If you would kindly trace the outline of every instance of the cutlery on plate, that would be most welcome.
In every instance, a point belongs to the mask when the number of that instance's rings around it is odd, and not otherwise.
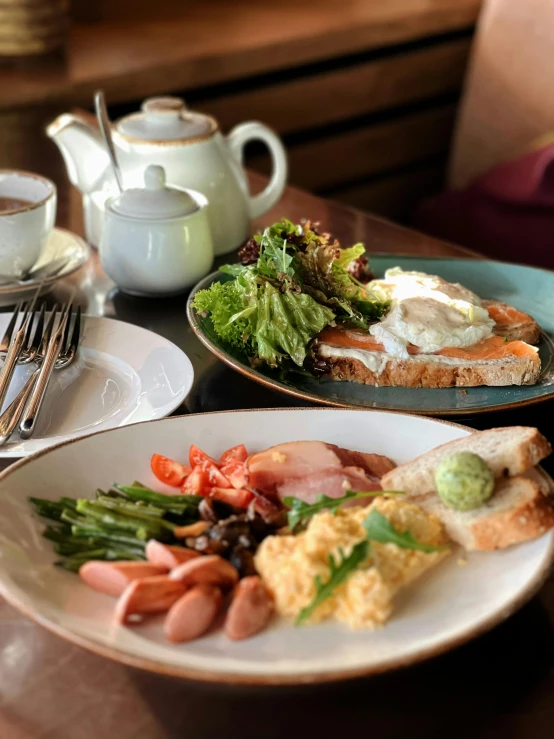
[[[34,267],[27,271],[15,276],[4,275],[0,274],[0,286],[13,285],[19,285],[43,279],[54,277],[60,273],[69,262],[69,257],[60,257],[40,267]]]
[[[5,335],[2,340],[2,344],[4,347],[8,332],[11,326],[12,335],[8,340],[8,346],[5,360],[0,373],[0,408],[2,407],[16,367],[20,359],[24,345],[29,341],[31,331],[35,305],[40,291],[40,286],[31,300],[24,307],[20,304],[13,315],[16,315],[15,321],[11,320]],[[24,313],[19,328],[15,331],[18,321],[20,313]]]
[[[6,443],[14,432],[21,418],[23,412],[28,402],[40,372],[40,367],[46,356],[53,328],[57,308],[53,308],[46,329],[40,328],[39,347],[35,355],[34,360],[39,366],[30,376],[16,397],[8,407],[0,416],[0,446]],[[81,326],[81,309],[79,306],[76,312],[72,330],[70,335],[70,319],[68,319],[64,333],[63,342],[57,359],[54,365],[54,370],[62,370],[69,366],[75,359],[80,340]]]
[[[22,414],[19,426],[19,434],[22,439],[29,439],[34,432],[37,420],[54,367],[69,337],[71,312],[72,305],[70,301],[62,307],[57,319],[57,325],[50,337],[45,355],[27,405]],[[72,351],[73,355],[76,351],[76,346]],[[55,318],[52,325],[56,323]]]

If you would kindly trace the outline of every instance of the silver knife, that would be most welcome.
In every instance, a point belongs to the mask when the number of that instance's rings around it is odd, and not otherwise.
[[[49,381],[57,359],[61,349],[66,325],[71,311],[71,302],[63,310],[58,327],[51,337],[46,354],[27,407],[22,415],[19,427],[20,437],[25,440],[30,438],[34,432],[38,415],[44,399]]]
[[[7,286],[12,285],[16,286],[24,284],[28,282],[34,282],[42,278],[47,279],[55,276],[60,273],[69,262],[69,257],[60,257],[47,264],[37,268],[32,269],[19,275],[12,276],[0,274],[0,286]]]

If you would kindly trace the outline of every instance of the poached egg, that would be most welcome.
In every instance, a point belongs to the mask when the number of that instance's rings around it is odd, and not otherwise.
[[[495,323],[481,304],[480,297],[458,283],[451,283],[437,276],[414,271],[406,271],[396,267],[386,271],[384,278],[371,281],[366,288],[381,299],[391,301],[391,309],[383,319],[370,327],[370,334],[385,347],[386,353],[402,358],[408,358],[408,343],[417,346],[421,353],[432,354],[446,347],[468,347],[489,338],[492,334]]]

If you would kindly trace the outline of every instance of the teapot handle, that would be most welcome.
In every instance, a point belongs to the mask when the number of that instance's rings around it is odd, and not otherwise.
[[[250,218],[255,219],[269,211],[278,201],[283,193],[286,184],[288,167],[285,149],[279,137],[268,127],[258,122],[252,121],[240,124],[232,129],[228,136],[227,140],[232,154],[239,163],[243,166],[243,156],[245,144],[253,140],[262,141],[268,148],[272,161],[272,173],[269,183],[263,191],[254,196],[248,196]]]

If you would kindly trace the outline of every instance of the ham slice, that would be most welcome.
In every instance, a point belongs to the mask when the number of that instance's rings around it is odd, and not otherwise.
[[[394,463],[386,457],[347,450],[333,445],[318,441],[301,441],[281,444],[250,456],[246,462],[250,487],[255,488],[265,494],[274,495],[281,499],[288,496],[296,497],[306,502],[313,502],[320,493],[334,498],[343,496],[347,490],[362,491],[374,491],[380,489],[380,477],[395,467]]]

